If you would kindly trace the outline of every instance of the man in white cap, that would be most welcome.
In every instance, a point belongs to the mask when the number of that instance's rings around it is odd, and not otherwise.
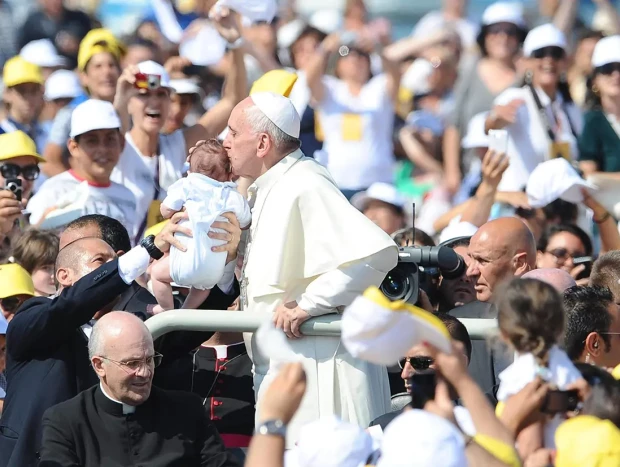
[[[275,324],[287,334],[292,348],[304,364],[308,379],[308,389],[299,411],[289,426],[287,441],[291,447],[297,440],[300,426],[321,416],[335,414],[343,420],[366,426],[375,417],[389,410],[389,387],[385,368],[354,359],[341,345],[339,337],[304,337],[299,326],[312,317],[336,313],[371,285],[378,286],[397,263],[397,248],[391,238],[347,202],[324,167],[302,153],[299,147],[300,117],[289,99],[273,93],[261,92],[248,97],[235,107],[229,119],[229,131],[224,143],[235,175],[254,180],[248,194],[252,212],[252,224],[248,236],[242,270],[241,308],[252,311],[272,313]],[[261,396],[274,377],[270,362],[257,352],[254,337],[246,335],[246,344],[254,365],[254,382],[259,409]]]

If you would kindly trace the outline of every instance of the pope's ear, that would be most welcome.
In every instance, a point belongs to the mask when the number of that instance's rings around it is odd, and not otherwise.
[[[269,136],[265,133],[261,133],[258,138],[257,151],[257,157],[264,158],[269,152],[272,146],[272,142]]]

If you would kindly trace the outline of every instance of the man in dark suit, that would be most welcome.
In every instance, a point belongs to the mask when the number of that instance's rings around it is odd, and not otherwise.
[[[163,390],[152,386],[154,371],[162,356],[154,351],[152,338],[146,326],[135,316],[125,312],[112,312],[101,318],[94,326],[88,348],[91,362],[99,379],[99,384],[46,411],[43,418],[43,437],[40,467],[58,467],[140,465],[152,467],[236,467],[241,465],[227,452],[221,439],[203,407],[200,397],[191,393]]]

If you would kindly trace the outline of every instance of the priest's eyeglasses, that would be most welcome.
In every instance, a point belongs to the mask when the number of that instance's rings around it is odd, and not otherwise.
[[[100,356],[101,359],[107,360],[115,364],[129,374],[134,374],[138,372],[143,366],[147,366],[149,368],[156,368],[160,365],[162,361],[163,355],[156,352],[154,355],[146,357],[145,359],[124,361],[118,361],[111,359],[107,357]]]

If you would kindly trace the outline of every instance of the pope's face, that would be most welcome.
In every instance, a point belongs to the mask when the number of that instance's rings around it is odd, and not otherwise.
[[[250,125],[247,120],[245,110],[253,105],[252,100],[248,97],[234,108],[228,122],[228,133],[223,143],[225,149],[231,162],[232,172],[234,176],[255,179],[260,175],[260,170],[262,162],[257,153],[259,138]]]

